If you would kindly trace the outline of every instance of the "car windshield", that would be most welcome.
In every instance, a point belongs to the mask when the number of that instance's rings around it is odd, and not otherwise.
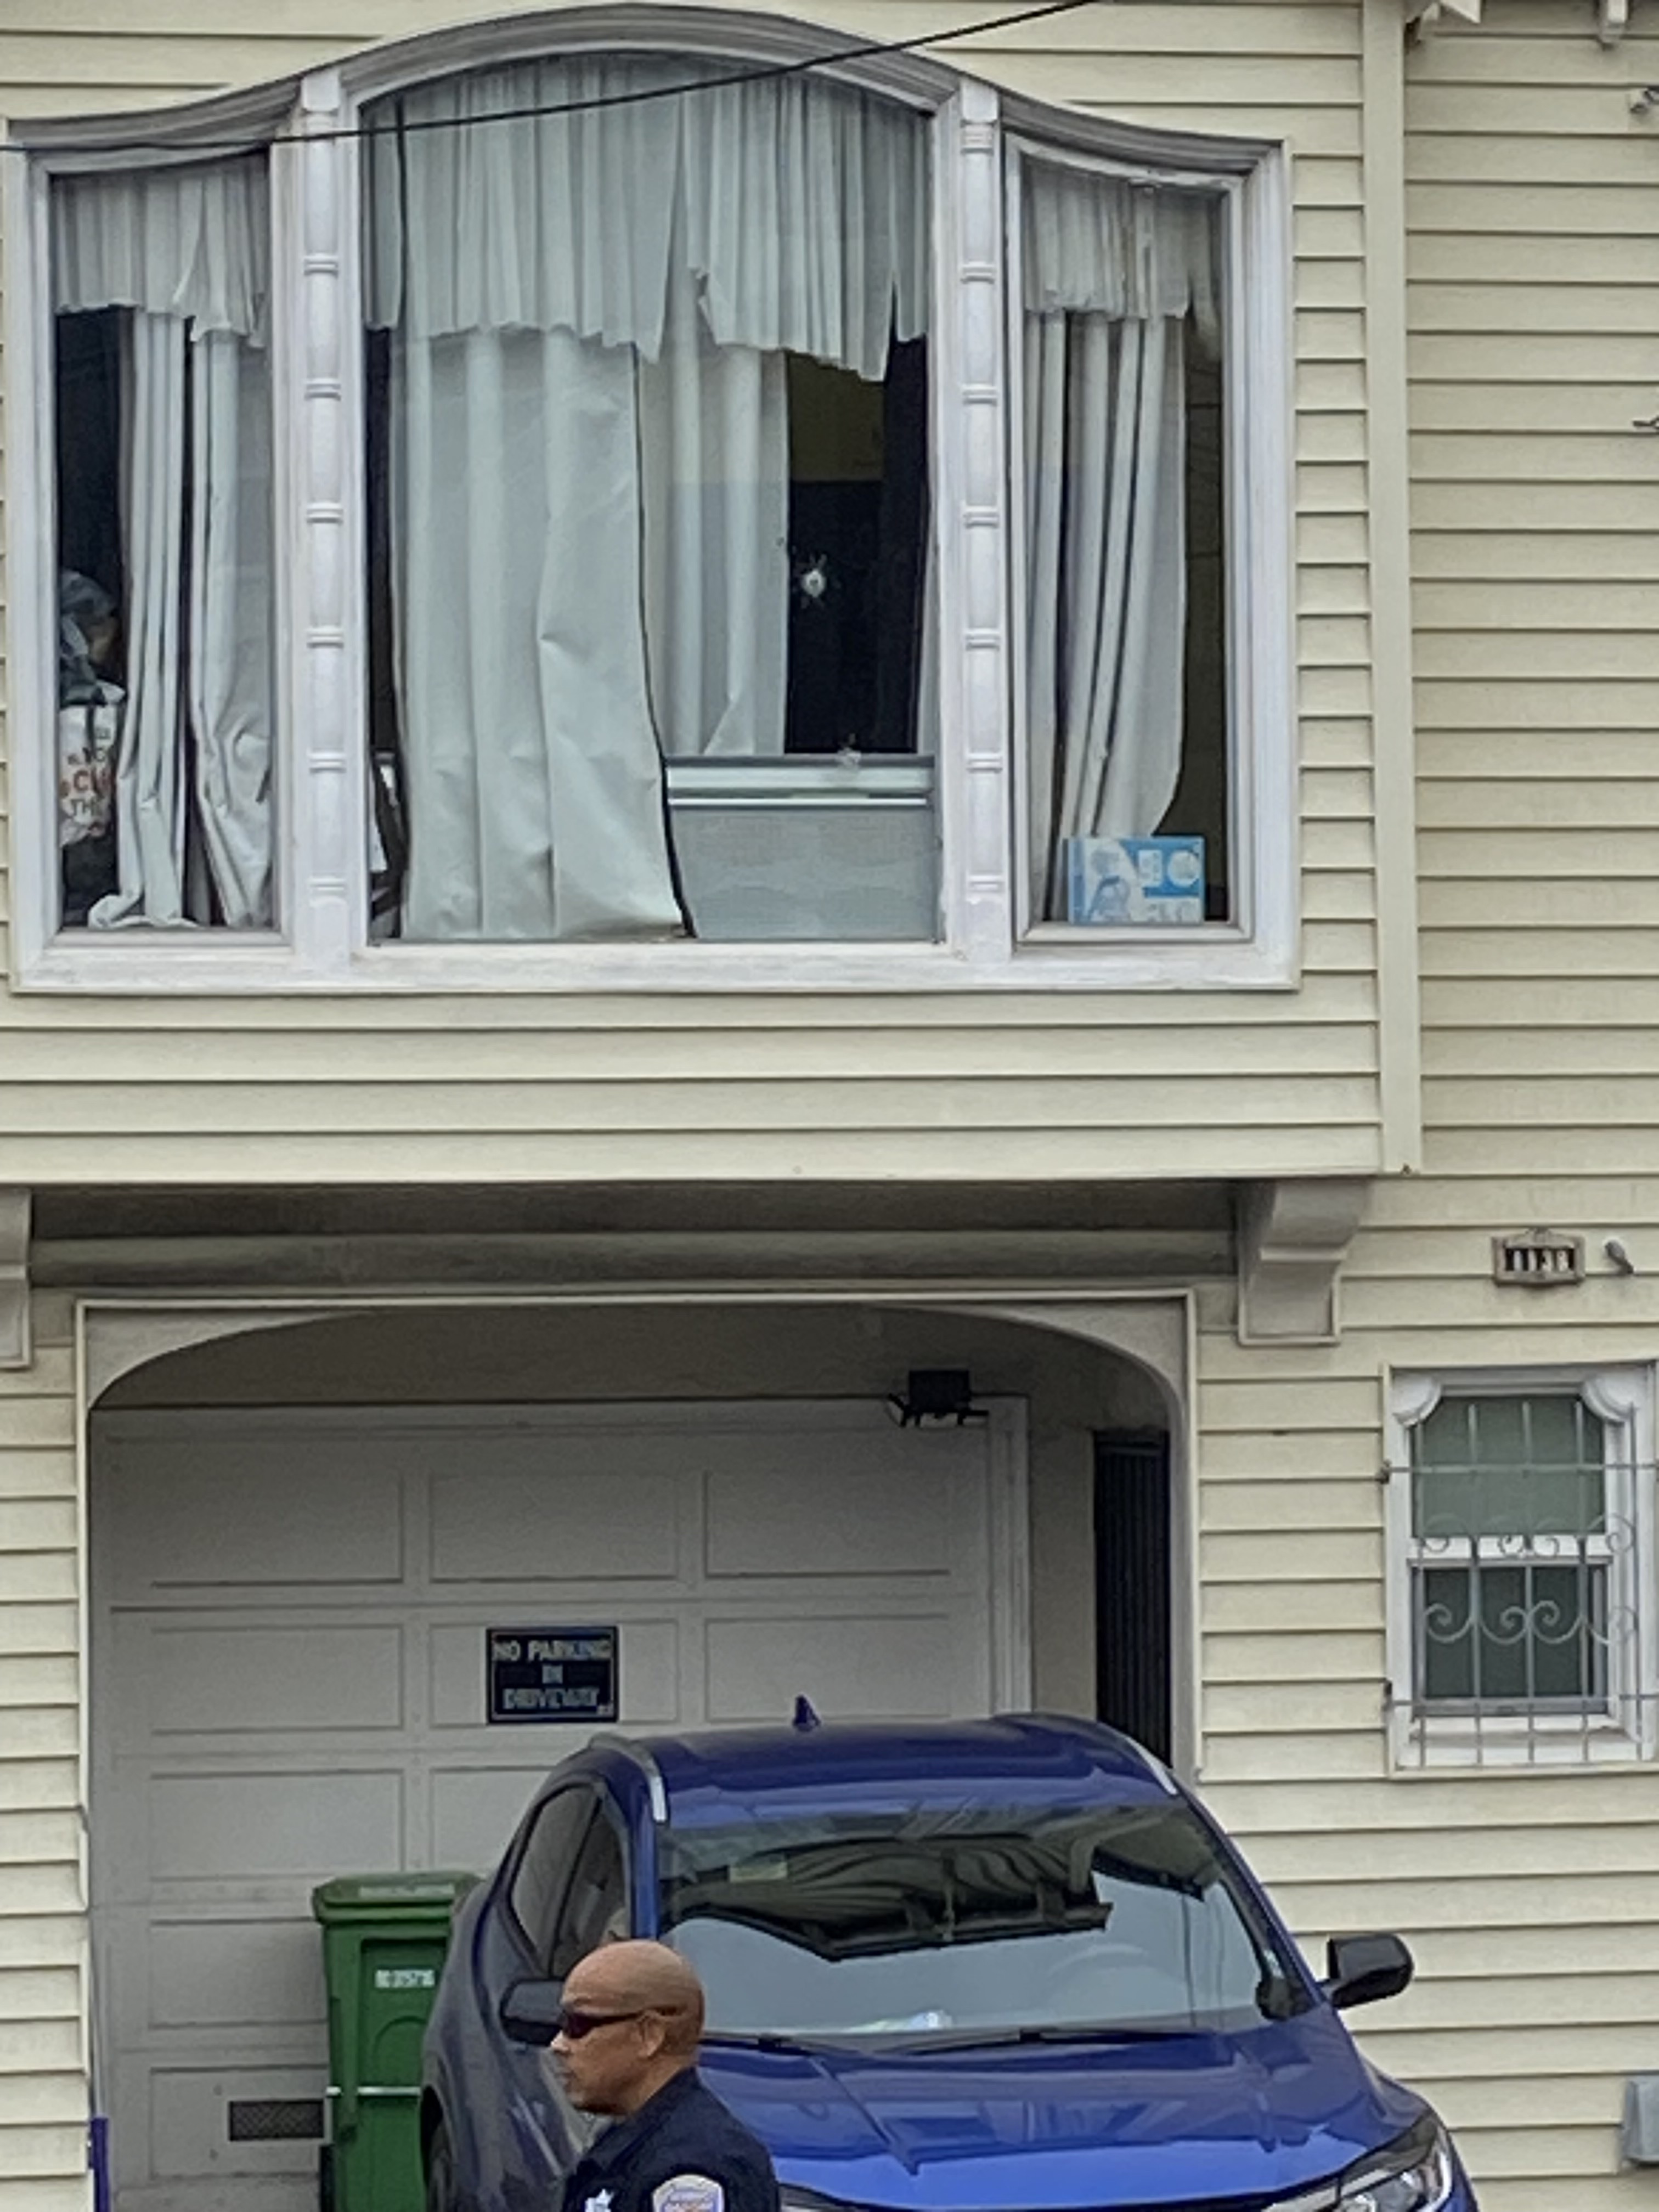
[[[1137,2033],[1234,2031],[1302,2009],[1307,1990],[1204,1824],[1184,1805],[1166,1803],[1055,1811],[983,1807],[761,1820],[746,1826],[661,1831],[661,1919],[664,1936],[696,1966],[708,1990],[710,2028],[732,2033],[966,2040],[1090,2029]]]

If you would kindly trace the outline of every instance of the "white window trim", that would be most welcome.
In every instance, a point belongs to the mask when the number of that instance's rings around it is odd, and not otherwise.
[[[1277,683],[1290,669],[1289,639],[1282,662],[1258,649],[1280,615],[1271,580],[1291,574],[1290,515],[1274,513],[1271,487],[1286,476],[1284,455],[1263,452],[1260,429],[1290,419],[1291,394],[1272,388],[1272,368],[1289,360],[1289,343],[1268,344],[1258,319],[1271,289],[1272,246],[1255,230],[1263,215],[1259,183],[1247,177],[1216,178],[1202,178],[1223,199],[1224,410],[1227,464],[1224,508],[1230,518],[1227,573],[1228,811],[1235,921],[1170,930],[1171,945],[1206,948],[1229,934],[1249,942],[1260,921],[1263,934],[1274,939],[1294,931],[1296,844],[1282,834],[1296,814],[1294,788],[1273,785],[1263,730],[1289,726],[1294,713],[1289,695],[1261,696],[1261,676]],[[1007,340],[1010,420],[1018,425],[1024,416],[1021,204],[1023,168],[1032,160],[1157,185],[1194,185],[1193,172],[1083,153],[1012,127],[1006,131]],[[1144,944],[1145,931],[1126,927],[1103,929],[1030,920],[1026,694],[1024,626],[1011,624],[1015,814],[1016,933],[1024,958],[1042,946],[1077,955],[1103,942],[1121,947]],[[1025,564],[1023,439],[1010,441],[1012,574],[1022,577]]]
[[[16,989],[134,994],[598,992],[1221,991],[1294,988],[1299,981],[1291,449],[1292,350],[1289,205],[1283,149],[1252,142],[1136,131],[1007,99],[987,85],[910,57],[836,60],[836,40],[781,19],[622,5],[487,23],[401,41],[258,93],[149,117],[113,116],[39,126],[26,135],[35,160],[7,163],[6,235],[17,245],[5,307],[9,419],[36,426],[13,450],[10,736],[15,794],[13,978]],[[364,626],[353,611],[363,550],[359,145],[348,132],[366,101],[434,75],[572,47],[626,46],[791,60],[817,57],[851,79],[934,111],[933,470],[942,721],[958,740],[940,749],[941,939],[940,943],[423,945],[368,942]],[[273,236],[272,378],[279,457],[275,494],[279,637],[276,933],[57,931],[54,473],[51,416],[47,192],[52,173],[109,164],[94,150],[114,134],[155,143],[159,159],[270,136],[288,138],[270,149]],[[1234,599],[1231,607],[1237,921],[1179,930],[1046,931],[1020,941],[1011,542],[1012,416],[1006,343],[1004,131],[1120,167],[1225,179],[1231,204],[1230,300]]]
[[[1470,1769],[1559,1772],[1652,1759],[1659,1749],[1659,1550],[1656,1549],[1655,1371],[1650,1366],[1619,1366],[1396,1372],[1388,1379],[1386,1422],[1387,1641],[1389,1744],[1392,1771],[1409,1777]],[[1607,1510],[1629,1522],[1634,1540],[1622,1554],[1607,1547],[1611,1609],[1630,1608],[1635,1632],[1620,1667],[1610,1653],[1607,1711],[1515,1714],[1417,1713],[1413,1565],[1418,1551],[1412,1527],[1412,1434],[1446,1396],[1504,1396],[1564,1390],[1575,1391],[1605,1427]]]

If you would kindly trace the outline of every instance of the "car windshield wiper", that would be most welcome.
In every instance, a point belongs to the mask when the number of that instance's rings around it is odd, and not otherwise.
[[[813,2056],[823,2052],[842,2053],[863,2048],[868,2039],[848,2033],[843,2036],[826,2035],[809,2038],[781,2032],[760,2031],[756,2032],[710,2028],[704,2031],[702,2039],[705,2045],[780,2052],[788,2055]]]
[[[899,2047],[908,2051],[965,2050],[1036,2045],[1159,2042],[1186,2034],[1208,2032],[1195,2026],[1158,2027],[1104,2023],[1046,2024],[939,2031],[905,2038]]]

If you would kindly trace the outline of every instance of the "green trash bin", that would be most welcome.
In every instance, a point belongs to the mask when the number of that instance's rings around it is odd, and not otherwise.
[[[443,1872],[426,1875],[371,1875],[335,1878],[313,1892],[313,1911],[321,1925],[329,2028],[329,2123],[322,2180],[323,2202],[335,2212],[421,2212],[424,2203],[418,2124],[422,2042],[447,1947],[454,1907],[477,1879],[470,1874]]]

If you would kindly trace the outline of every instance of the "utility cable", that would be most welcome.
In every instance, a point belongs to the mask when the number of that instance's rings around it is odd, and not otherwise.
[[[556,102],[507,107],[483,114],[451,118],[415,118],[326,127],[313,131],[283,131],[233,141],[190,140],[167,147],[183,155],[250,155],[277,144],[313,145],[430,130],[463,131],[505,122],[602,110],[842,68],[850,63],[918,51],[1079,11],[1103,0],[1037,0],[1037,3],[993,16],[891,40],[870,40],[849,45],[833,53],[733,68],[719,75]],[[158,141],[148,137],[76,141],[63,149],[77,155],[155,154]],[[0,140],[0,151],[32,157],[40,149],[13,140]],[[593,49],[565,49],[554,58],[586,58]],[[652,58],[661,50],[623,49],[627,58]],[[187,106],[164,113],[188,114]]]

